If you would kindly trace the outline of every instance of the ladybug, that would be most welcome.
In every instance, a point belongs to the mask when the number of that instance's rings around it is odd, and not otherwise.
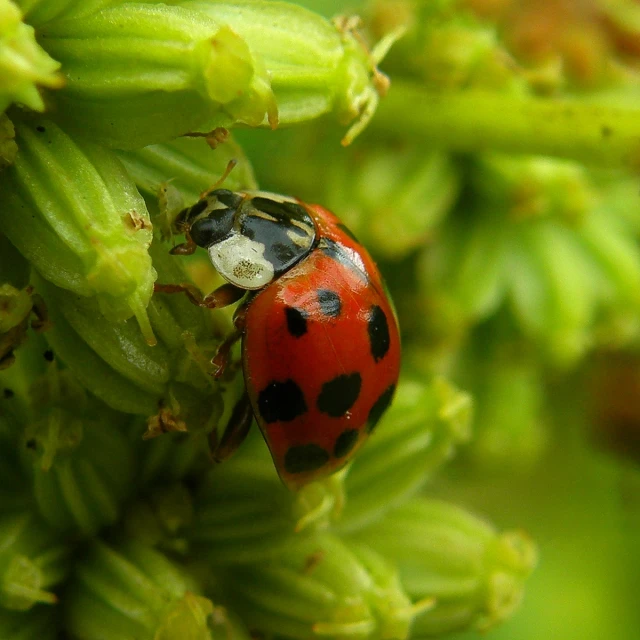
[[[227,456],[247,434],[254,416],[263,434],[280,477],[293,490],[343,467],[367,439],[392,401],[400,370],[400,341],[397,322],[378,270],[370,255],[335,215],[321,206],[280,195],[257,191],[235,192],[217,188],[177,215],[176,228],[185,234],[186,242],[173,248],[173,254],[191,254],[199,247],[206,248],[213,266],[227,282],[204,298],[193,285],[156,285],[156,290],[168,293],[185,292],[196,305],[217,309],[245,298],[234,315],[234,332],[222,343],[214,360],[220,376],[235,341],[242,337],[242,364],[246,389],[220,441],[215,443],[214,457],[219,460]]]

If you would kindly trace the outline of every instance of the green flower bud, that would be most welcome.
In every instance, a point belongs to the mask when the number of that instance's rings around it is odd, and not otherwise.
[[[594,342],[594,322],[598,305],[608,313],[615,309],[637,308],[640,283],[640,255],[636,247],[633,224],[617,205],[618,194],[609,190],[582,166],[571,162],[539,157],[516,158],[494,154],[484,157],[477,165],[477,189],[488,201],[482,206],[501,209],[513,229],[512,246],[509,251],[507,277],[515,313],[524,331],[542,342],[552,359],[561,365],[573,362]],[[628,193],[623,207],[628,210]]]
[[[187,533],[191,551],[212,565],[264,562],[282,555],[303,531],[326,527],[330,519],[338,513],[343,503],[343,471],[323,481],[310,483],[295,493],[285,488],[278,476],[265,443],[255,430],[234,457],[208,472],[195,497],[195,518]]]
[[[285,2],[266,2],[262,0],[242,0],[234,2],[211,2],[197,0],[181,2],[181,6],[204,14],[229,26],[246,40],[250,50],[265,65],[277,102],[279,124],[292,124],[308,120],[327,113],[334,113],[342,124],[356,120],[343,139],[343,144],[348,144],[365,128],[375,111],[380,95],[384,94],[388,86],[388,79],[375,68],[397,33],[382,40],[376,49],[370,53],[364,46],[355,29],[357,21],[346,19],[335,19],[332,23],[304,8]],[[228,126],[223,122],[215,126]]]
[[[400,586],[395,572],[383,559],[369,549],[349,546],[328,533],[303,538],[290,544],[287,550],[275,563],[236,567],[223,575],[220,584],[221,591],[228,595],[249,627],[261,633],[305,640],[318,637],[388,639],[402,639],[408,636],[409,628],[416,611]]]
[[[620,218],[610,205],[610,199],[606,196],[598,207],[593,210],[577,230],[578,238],[589,253],[595,265],[602,275],[603,290],[602,297],[605,304],[624,306],[636,313],[640,302],[640,255],[634,230],[628,222]]]
[[[85,387],[114,409],[125,412],[154,414],[157,410],[158,404],[170,376],[168,350],[162,345],[148,347],[142,338],[137,327],[129,323],[112,323],[102,316],[96,301],[70,294],[40,280],[35,283],[45,300],[50,311],[53,326],[46,337],[53,350],[72,371]]]
[[[56,114],[67,126],[110,146],[129,149],[166,141],[191,131],[202,131],[239,123],[256,126],[267,120],[274,127],[277,123],[277,108],[268,77],[261,60],[255,58],[244,39],[224,22],[184,8],[156,3],[123,3],[89,15],[49,22],[39,28],[39,37],[49,52],[60,60],[67,83],[64,90],[51,96]]]
[[[160,437],[151,439],[141,440],[140,435],[145,429],[141,424],[134,423],[131,430],[131,436],[137,446],[138,452],[138,458],[136,464],[136,478],[135,483],[137,487],[146,487],[158,481],[168,482],[180,480],[194,473],[207,468],[211,465],[210,449],[207,434],[202,431],[194,433],[177,432],[164,434]]]
[[[36,111],[44,111],[44,104],[37,87],[41,86],[56,89],[63,85],[63,77],[57,73],[60,63],[51,58],[36,42],[33,27],[22,23],[20,9],[10,0],[0,0],[0,114],[13,102],[21,103]]]
[[[15,362],[10,368],[0,371],[0,416],[6,418],[10,432],[17,437],[21,436],[26,425],[31,418],[31,388],[34,380],[44,374],[51,354],[48,349],[48,345],[41,335],[30,333],[26,341],[15,354]]]
[[[475,336],[476,351],[474,361],[462,360],[460,367],[474,383],[469,386],[474,398],[475,414],[473,439],[466,453],[482,470],[496,474],[510,474],[514,476],[530,471],[546,449],[548,437],[544,413],[544,384],[540,368],[528,359],[515,357],[502,346],[486,349],[491,340],[483,333]],[[487,331],[500,335],[494,324],[488,324]]]
[[[53,20],[88,15],[108,6],[122,3],[128,0],[15,0],[17,5],[21,8],[28,23],[36,27]]]
[[[14,351],[26,338],[29,318],[31,314],[33,303],[29,289],[20,290],[8,284],[0,284],[0,369],[6,368],[12,365],[15,360]]]
[[[54,608],[44,605],[37,605],[26,613],[0,609],[0,636],[5,640],[32,640],[36,638],[40,640],[58,640],[60,631],[60,623],[57,617],[58,612]]]
[[[599,289],[603,313],[599,314],[594,333],[594,340],[608,348],[632,343],[640,334],[640,321],[638,313],[638,297],[640,289],[640,253],[637,246],[637,238],[640,227],[640,218],[636,207],[628,205],[637,197],[637,182],[634,177],[615,174],[598,182],[599,191],[597,204],[576,231],[581,244],[589,254],[598,275]]]
[[[465,332],[471,323],[485,318],[494,312],[505,296],[505,278],[509,233],[509,229],[497,215],[456,215],[450,216],[440,233],[439,241],[425,251],[420,261],[419,276],[425,290],[423,296],[430,300],[434,307],[445,310],[450,322],[442,323],[442,311],[434,316],[428,315],[426,320],[429,331],[446,332],[445,339]]]
[[[52,328],[47,334],[47,340],[59,356],[86,388],[115,410],[148,416],[148,438],[166,431],[209,431],[221,410],[221,401],[206,366],[214,351],[215,335],[200,328],[209,326],[205,312],[191,304],[184,296],[154,296],[149,308],[149,315],[159,341],[155,347],[149,347],[134,324],[110,322],[100,314],[95,301],[66,292],[40,280],[37,285],[51,310]],[[176,261],[169,256],[167,261],[178,269]]]
[[[122,418],[94,399],[90,398],[69,371],[58,371],[55,364],[51,364],[46,374],[33,382],[31,393],[31,417],[24,434],[24,440],[32,455],[34,494],[39,511],[48,523],[57,529],[83,535],[91,535],[103,526],[113,523],[119,518],[123,503],[130,493],[133,476],[133,450],[122,431],[115,426]]]
[[[0,235],[0,285],[8,284],[18,289],[24,289],[28,285],[30,276],[30,265],[1,232]]]
[[[415,499],[388,513],[384,519],[357,533],[355,539],[370,546],[390,560],[397,563],[402,585],[413,600],[435,599],[435,606],[416,617],[411,636],[417,638],[439,635],[468,628],[485,631],[510,616],[519,605],[523,596],[524,583],[536,565],[537,549],[525,533],[512,531],[499,534],[487,523],[455,506],[437,500]]]
[[[30,295],[25,289],[19,290],[8,284],[2,284],[0,287],[0,334],[4,334],[27,318],[31,311],[32,304]]]
[[[133,383],[132,377],[124,375],[103,359],[101,352],[94,350],[57,307],[54,295],[63,296],[62,290],[54,290],[40,282],[38,287],[48,301],[53,327],[47,334],[47,341],[55,353],[76,376],[85,387],[111,407],[119,411],[152,415],[156,412],[164,382],[157,385],[153,383],[153,375],[146,382],[147,389]],[[120,326],[109,322],[100,315],[95,304],[88,307],[74,307],[84,311],[80,319],[94,322],[96,318],[102,319],[103,328],[109,328],[113,341],[122,335],[124,345],[128,346],[133,339],[132,334],[139,334],[138,330],[129,324],[123,325],[127,330],[124,337],[121,331],[115,332]],[[151,374],[162,373],[166,367],[159,368],[162,362],[158,361],[151,370]],[[92,339],[99,344],[101,334],[97,333]],[[166,353],[165,349],[159,349],[159,361]],[[134,352],[136,359],[131,367],[141,360],[141,356]],[[110,353],[115,347],[108,345],[107,349]],[[82,329],[86,329],[86,325],[82,325]]]
[[[471,178],[476,191],[480,197],[489,201],[488,208],[499,210],[502,217],[511,222],[516,222],[533,218],[553,217],[573,225],[582,221],[597,201],[596,193],[590,181],[588,173],[584,166],[574,162],[540,156],[517,156],[494,153],[482,156],[476,161]]]
[[[254,637],[246,627],[244,623],[238,615],[226,608],[220,607],[216,607],[213,614],[213,618],[210,623],[212,630],[212,636],[217,639],[229,638],[233,640],[250,640]]]
[[[190,206],[199,200],[201,193],[208,190],[220,179],[231,160],[236,160],[237,164],[220,187],[234,191],[258,188],[251,166],[242,149],[232,138],[228,138],[214,149],[203,139],[183,137],[164,144],[154,145],[134,151],[118,151],[117,154],[127,169],[142,194],[156,204],[163,185],[167,185],[176,189],[182,197],[183,206]]]
[[[20,350],[15,365],[10,370],[0,371],[0,450],[2,454],[2,464],[0,464],[0,513],[33,510],[32,484],[28,475],[21,455],[23,447],[22,436],[28,415],[28,387],[31,382],[24,379],[27,368],[24,364],[29,348]]]
[[[613,313],[622,319],[637,307],[640,287],[640,254],[635,245],[634,222],[617,213],[616,200],[621,196],[601,188],[580,164],[546,158],[530,157],[521,158],[492,154],[482,158],[476,165],[472,176],[478,204],[476,208],[464,216],[451,216],[443,225],[441,240],[423,254],[419,276],[426,289],[425,297],[439,313],[428,315],[428,330],[442,339],[458,339],[467,332],[471,324],[485,319],[506,301],[523,333],[537,342],[552,363],[565,366],[575,362],[596,340],[596,320]],[[621,335],[613,340],[625,340],[625,332],[615,331]],[[451,322],[440,320],[445,314]]]
[[[75,573],[65,595],[66,627],[72,636],[81,640],[135,638],[141,640],[174,640],[179,637],[191,640],[213,640],[207,620],[216,612],[210,600],[197,595],[197,586],[181,569],[162,554],[139,542],[127,541],[114,547],[95,540],[91,545],[87,553],[76,565]]]
[[[99,397],[109,406],[120,411],[145,415],[148,419],[146,437],[152,437],[166,431],[193,431],[195,440],[181,450],[185,454],[172,462],[177,477],[182,477],[192,462],[197,463],[206,447],[203,435],[210,431],[221,412],[221,398],[211,374],[210,361],[224,333],[212,323],[208,312],[191,304],[185,296],[154,295],[149,307],[149,316],[154,330],[160,341],[155,347],[148,347],[135,326],[130,323],[114,323],[101,316],[94,301],[69,294],[38,279],[37,286],[52,308],[53,329],[47,333],[47,339],[60,357],[87,389]],[[179,262],[166,251],[166,247],[159,245],[151,249],[162,283],[178,283],[188,280]],[[148,463],[143,464],[142,476],[149,479],[158,471],[161,458],[169,454],[170,447],[163,445],[150,449]],[[216,315],[219,326],[224,321]]]
[[[19,152],[13,165],[0,174],[0,197],[4,201],[0,213],[0,225],[11,241],[43,277],[60,286],[83,296],[95,297],[102,313],[113,320],[121,321],[135,315],[148,341],[153,340],[146,311],[156,275],[147,251],[151,238],[151,226],[144,202],[122,166],[112,153],[92,143],[73,140],[51,122],[39,118],[15,122]]]
[[[519,92],[523,91],[526,87],[521,70],[514,65],[509,54],[493,26],[481,22],[457,3],[447,0],[435,2],[413,2],[400,0],[389,4],[383,0],[372,3],[370,23],[376,35],[404,26],[407,32],[391,53],[385,65],[394,76],[412,76],[419,79],[428,86],[446,91],[473,88]]]
[[[38,331],[46,330],[49,326],[46,308],[42,300],[37,294],[33,295],[33,288],[28,285],[30,270],[29,264],[19,253],[7,239],[4,235],[0,234],[0,370],[11,366],[15,360],[14,352],[26,339],[29,326]]]
[[[455,166],[449,157],[439,152],[425,153],[424,148],[412,147],[398,150],[378,145],[369,149],[360,148],[348,157],[343,154],[343,162],[334,159],[324,163],[328,170],[324,202],[331,211],[339,212],[345,223],[373,253],[388,259],[400,259],[425,242],[430,232],[449,211],[458,195],[460,180]]]
[[[565,366],[573,363],[584,354],[591,342],[591,327],[595,314],[599,283],[594,278],[594,266],[573,232],[550,221],[537,221],[523,226],[511,251],[507,275],[509,292],[514,313],[523,330],[539,342],[554,363]]]
[[[188,548],[184,538],[185,528],[190,527],[194,516],[193,502],[190,494],[184,485],[180,484],[173,485],[157,485],[152,488],[147,496],[133,504],[125,513],[122,529],[131,540],[135,540],[149,546],[184,554]]]
[[[525,85],[509,58],[508,54],[493,28],[482,27],[476,24],[464,24],[442,24],[433,29],[433,23],[426,25],[426,41],[422,46],[419,72],[427,84],[446,90],[467,89],[471,86],[489,89],[510,89],[516,91],[525,89]]]
[[[345,484],[347,497],[344,512],[337,526],[340,531],[351,531],[379,519],[392,507],[418,490],[435,470],[452,457],[457,447],[469,439],[470,433],[471,397],[442,379],[437,379],[429,386],[405,378],[400,382],[394,402],[377,427],[372,437],[353,462],[346,478]]]
[[[13,391],[8,387],[0,388],[0,439],[0,450],[3,454],[0,469],[0,513],[6,513],[16,511],[24,511],[33,507],[32,487],[19,454],[19,435],[23,426],[9,417],[10,410],[7,405],[11,404],[14,399],[18,401]],[[4,385],[4,381],[0,377],[0,385]]]
[[[57,533],[49,527],[32,510],[0,514],[0,605],[5,608],[25,612],[38,602],[52,604],[56,602],[58,598],[48,589],[62,582],[68,572],[71,558],[71,547],[59,540]]]

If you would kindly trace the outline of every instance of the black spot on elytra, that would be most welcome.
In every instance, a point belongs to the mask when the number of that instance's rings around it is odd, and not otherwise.
[[[300,445],[293,446],[286,451],[284,462],[285,470],[289,473],[293,474],[314,471],[322,467],[329,461],[330,457],[327,451],[321,447],[315,444]]]
[[[395,385],[394,383],[381,394],[372,407],[368,416],[366,429],[367,433],[371,433],[377,425],[379,421],[391,403],[395,390]]]
[[[298,338],[307,333],[307,313],[296,308],[290,307],[285,307],[285,313],[288,331],[291,335]]]
[[[15,394],[13,390],[9,388],[4,388],[3,391],[3,396],[5,399],[9,399],[13,398]]]
[[[322,412],[336,418],[341,417],[352,408],[360,393],[361,385],[361,376],[356,372],[351,374],[341,374],[323,385],[317,401],[318,409]]]
[[[36,129],[38,132],[42,133],[46,132],[46,131],[45,127],[40,125],[41,126],[37,126]]]
[[[375,305],[370,308],[368,323],[368,331],[370,342],[371,354],[376,362],[382,359],[388,352],[390,345],[390,336],[387,318],[381,307]]]
[[[258,399],[258,406],[260,414],[264,420],[268,423],[279,421],[288,422],[305,413],[307,408],[303,393],[298,385],[293,380],[289,379],[283,382],[273,381],[260,392]]]
[[[317,296],[321,311],[325,316],[332,317],[338,317],[341,312],[341,303],[339,295],[333,291],[326,289],[318,289]]]
[[[46,361],[51,362],[54,360],[54,353],[53,351],[49,349],[50,350],[46,350],[43,355]]]
[[[359,434],[358,429],[348,429],[343,431],[337,439],[334,448],[334,457],[341,458],[347,455],[353,448],[357,442]]]

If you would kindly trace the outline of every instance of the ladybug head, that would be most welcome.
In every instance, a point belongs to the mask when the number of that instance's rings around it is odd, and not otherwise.
[[[212,192],[192,208],[191,218],[199,216],[190,226],[190,236],[196,244],[207,249],[214,267],[227,280],[240,288],[250,290],[260,289],[285,272],[310,252],[315,242],[316,232],[314,222],[304,206],[292,198],[264,192],[233,192],[221,189]]]
[[[206,248],[225,239],[231,233],[235,215],[243,199],[242,195],[226,190],[220,189],[211,192],[190,208],[188,214],[191,219],[197,218],[190,226],[189,233],[192,239],[198,246]]]

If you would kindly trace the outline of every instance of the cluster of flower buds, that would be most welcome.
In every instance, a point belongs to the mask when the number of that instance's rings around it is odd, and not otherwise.
[[[215,612],[212,602],[199,594],[197,585],[181,567],[151,547],[134,541],[126,541],[112,546],[96,540],[75,568],[69,587],[67,615],[67,627],[75,637],[84,640],[99,637],[111,640],[121,637],[155,638],[163,640],[179,637],[193,638],[197,640],[214,640],[207,621]]]
[[[640,300],[640,256],[635,245],[635,221],[611,213],[622,210],[633,186],[616,180],[615,187],[576,163],[542,157],[520,157],[493,155],[477,159],[472,175],[477,197],[465,220],[452,215],[442,227],[440,241],[434,249],[424,251],[420,278],[432,302],[450,310],[450,315],[458,320],[455,330],[464,334],[474,323],[489,318],[507,301],[517,324],[525,336],[539,343],[550,362],[562,365],[572,364],[597,343],[603,341],[618,343],[630,339],[629,328],[622,317],[636,314]]]
[[[0,219],[3,231],[20,252],[44,278],[58,286],[83,296],[95,297],[101,314],[119,322],[135,315],[149,343],[153,338],[146,312],[156,274],[147,251],[152,237],[151,224],[144,202],[121,164],[112,152],[91,142],[72,138],[52,122],[40,117],[20,119],[13,117],[19,151],[11,166],[0,174],[0,196],[3,202]]]
[[[189,132],[203,132],[239,124],[273,127],[299,122],[333,112],[342,123],[355,122],[344,139],[349,142],[366,126],[389,82],[375,67],[388,46],[388,41],[370,53],[356,33],[357,22],[347,20],[331,22],[303,8],[283,2],[275,4],[252,0],[237,3],[184,1],[166,5],[158,3],[98,2],[85,3],[65,1],[26,3],[26,19],[36,27],[41,50],[33,39],[33,28],[20,23],[20,12],[6,0],[20,35],[19,42],[31,67],[28,73],[16,64],[16,91],[7,94],[5,107],[14,98],[26,103],[23,93],[38,96],[34,83],[63,89],[49,93],[46,99],[59,121],[75,131],[91,131],[93,139],[118,148],[134,148],[167,140]],[[6,57],[13,53],[6,45]]]
[[[433,598],[432,606],[418,615],[413,632],[419,637],[438,635],[470,626],[484,632],[510,615],[522,596],[522,586],[535,564],[536,549],[526,535],[516,531],[499,534],[487,523],[457,507],[437,500],[415,499],[392,511],[381,522],[356,534],[355,539],[367,544],[397,563],[403,584],[414,600]]]

